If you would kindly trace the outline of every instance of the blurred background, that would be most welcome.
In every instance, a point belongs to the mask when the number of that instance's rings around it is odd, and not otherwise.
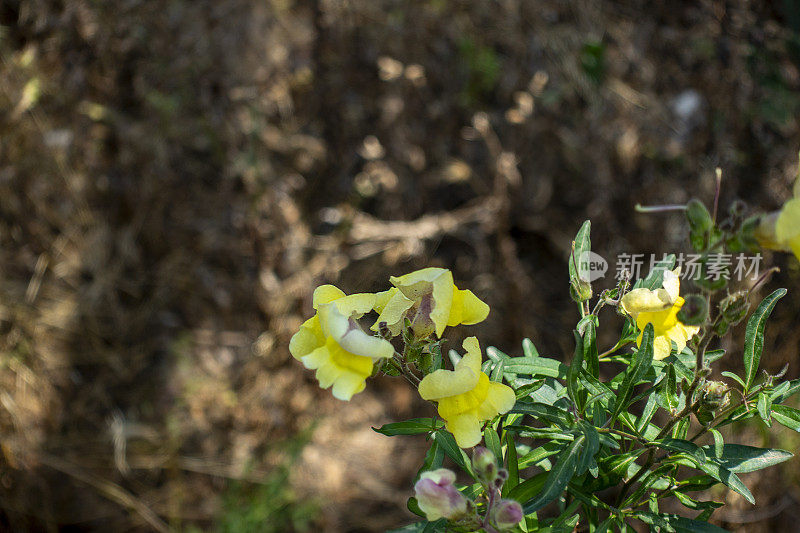
[[[592,218],[594,249],[604,255],[690,251],[680,214],[641,215],[632,206],[714,199],[714,167],[723,168],[722,207],[739,197],[755,212],[776,209],[790,196],[800,145],[800,3],[796,0],[765,2],[709,0],[696,2],[512,0],[226,0],[2,0],[0,15],[0,529],[12,531],[379,531],[412,521],[404,506],[426,445],[421,437],[385,438],[369,427],[433,412],[402,379],[377,378],[348,404],[336,401],[287,352],[288,339],[310,313],[313,287],[331,281],[349,293],[386,289],[389,277],[428,265],[451,268],[460,287],[471,289],[493,307],[487,322],[450,331],[449,347],[459,347],[461,334],[477,334],[482,343],[518,355],[523,335],[532,338],[543,355],[569,358],[576,307],[569,299],[566,265],[571,240],[584,218]],[[800,458],[743,479],[758,499],[756,508],[724,490],[710,495],[731,504],[715,514],[717,523],[736,532],[796,531],[800,513]],[[767,254],[765,262],[783,268],[765,288],[790,287],[768,330],[763,364],[773,372],[790,362],[789,377],[800,376],[800,270],[792,257]],[[739,442],[799,450],[800,435],[752,424],[727,429]],[[741,365],[735,337],[721,343],[734,349],[724,361],[731,370]],[[607,313],[608,338],[617,330],[616,316]]]

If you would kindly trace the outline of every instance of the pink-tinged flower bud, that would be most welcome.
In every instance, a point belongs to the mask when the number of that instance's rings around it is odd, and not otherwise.
[[[480,480],[486,484],[493,484],[497,476],[498,470],[496,459],[493,452],[482,446],[479,446],[474,449],[472,460],[473,470]]]
[[[467,502],[463,495],[459,492],[453,484],[455,480],[455,474],[447,468],[424,472],[415,485],[415,495],[419,506],[430,522],[441,518],[456,519],[466,514],[467,508]]]
[[[492,519],[496,527],[502,530],[512,528],[522,521],[524,517],[522,506],[516,500],[504,499],[497,504],[492,513]]]

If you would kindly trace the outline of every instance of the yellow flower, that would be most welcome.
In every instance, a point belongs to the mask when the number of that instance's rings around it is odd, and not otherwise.
[[[374,363],[384,358],[392,357],[394,349],[388,341],[371,336],[360,329],[355,320],[372,309],[375,304],[375,294],[356,294],[348,296],[333,285],[322,285],[314,291],[313,306],[318,313],[306,321],[292,338],[289,347],[291,355],[301,361],[307,369],[316,369],[316,377],[321,388],[332,387],[334,397],[347,401],[355,394],[365,389],[365,379],[372,374]]]
[[[699,327],[693,326],[687,326],[678,321],[677,315],[684,303],[684,299],[679,296],[680,282],[679,278],[680,268],[673,271],[665,271],[664,276],[663,287],[654,291],[644,288],[638,288],[631,291],[623,297],[621,303],[624,310],[633,317],[640,332],[637,341],[637,345],[641,345],[643,331],[648,323],[653,324],[655,336],[654,343],[654,359],[660,360],[669,356],[671,352],[671,342],[675,341],[678,353],[684,349],[688,340],[699,331]]]
[[[800,197],[795,197],[787,202],[783,207],[775,223],[775,232],[778,244],[785,248],[792,251],[796,257],[800,260]]]
[[[423,399],[438,402],[438,413],[445,420],[447,430],[453,434],[458,445],[463,449],[477,445],[481,439],[481,427],[483,422],[505,413],[512,409],[516,400],[514,391],[506,385],[490,381],[488,377],[481,369],[482,356],[478,341],[475,337],[469,337],[463,341],[463,346],[467,353],[455,366],[453,371],[441,369],[426,376],[419,385],[419,392]]]
[[[780,210],[762,216],[760,224],[755,232],[755,237],[763,248],[782,251],[791,252],[800,260],[800,177],[797,178],[794,188],[794,198],[787,201]]]
[[[449,270],[441,268],[425,268],[400,277],[391,277],[390,280],[394,287],[376,295],[375,310],[381,314],[371,329],[378,331],[381,323],[385,323],[394,336],[401,332],[406,316],[412,323],[412,327],[418,339],[434,333],[440,338],[446,326],[469,325],[483,321],[488,316],[489,306],[478,298],[469,290],[458,289],[454,284],[452,274]]]

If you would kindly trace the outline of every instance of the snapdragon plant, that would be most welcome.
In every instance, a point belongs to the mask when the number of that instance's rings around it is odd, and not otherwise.
[[[782,381],[786,368],[774,375],[760,368],[767,318],[787,290],[779,288],[757,303],[752,292],[769,278],[770,270],[746,290],[730,292],[729,273],[698,277],[694,292],[682,295],[675,255],[666,256],[642,280],[623,275],[615,287],[596,293],[579,262],[591,249],[589,220],[578,230],[568,263],[571,293],[577,308],[572,357],[541,355],[530,339],[523,339],[520,352],[507,353],[491,346],[483,352],[476,337],[465,339],[462,352],[442,352],[446,327],[465,327],[485,320],[490,308],[470,291],[457,288],[450,270],[433,267],[390,279],[392,287],[380,293],[346,295],[332,284],[319,287],[313,295],[315,313],[291,340],[290,350],[338,399],[347,400],[364,389],[366,380],[379,372],[405,378],[425,399],[436,403],[438,416],[390,423],[375,430],[387,436],[416,435],[430,444],[406,506],[421,519],[400,531],[509,531],[588,532],[633,531],[632,523],[645,523],[654,531],[724,531],[708,521],[721,502],[701,500],[696,494],[721,483],[755,504],[755,497],[737,475],[769,467],[791,458],[790,452],[725,442],[720,427],[756,417],[769,428],[775,422],[800,432],[800,411],[784,403],[800,389],[800,380]],[[681,207],[688,219],[691,245],[699,257],[700,273],[707,274],[718,254],[757,251],[761,245],[797,253],[800,209],[795,198],[778,214],[743,218],[741,204],[733,205],[724,219],[696,199]],[[596,339],[608,313],[626,318],[613,346],[601,351]],[[728,355],[714,342],[748,317],[743,348]],[[723,381],[712,380],[712,365],[724,368],[727,357],[743,356],[744,374],[720,371]],[[681,515],[663,512],[663,501],[673,498],[686,509]],[[357,321],[370,312],[378,314],[368,333]]]

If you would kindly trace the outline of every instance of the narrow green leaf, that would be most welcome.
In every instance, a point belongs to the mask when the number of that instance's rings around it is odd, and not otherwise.
[[[578,377],[580,376],[583,365],[584,350],[583,349],[583,339],[577,331],[573,331],[574,340],[576,344],[573,359],[569,367],[567,379],[567,383],[568,395],[576,405],[579,411],[583,413],[583,408],[585,404],[585,392],[580,387]]]
[[[725,451],[724,444],[724,440],[722,435],[717,429],[711,428],[709,430],[712,434],[714,439],[713,456],[718,459],[723,459]],[[725,466],[730,469],[730,465],[723,465]],[[708,454],[708,451],[705,452]]]
[[[800,391],[800,378],[782,383],[773,390],[772,399],[773,404],[777,404],[781,403],[799,391]]]
[[[611,417],[612,422],[616,419],[623,410],[628,407],[629,401],[634,388],[644,377],[650,369],[652,365],[654,353],[653,349],[654,329],[652,324],[647,324],[644,330],[641,344],[638,350],[634,354],[631,366],[628,369],[618,391],[613,413]]]
[[[519,462],[515,442],[511,432],[507,432],[505,436],[506,446],[506,454],[505,461],[509,476],[503,488],[503,494],[507,494],[519,484]]]
[[[558,455],[557,461],[549,473],[540,493],[536,496],[528,500],[523,506],[525,514],[527,514],[537,511],[560,496],[574,475],[580,459],[583,453],[583,449],[586,439],[585,435],[581,434],[566,448]]]
[[[508,492],[507,497],[523,503],[533,498],[542,491],[545,484],[550,473],[545,471],[537,474],[537,475],[522,482],[513,489]]]
[[[415,477],[415,481],[418,480],[421,474],[426,471],[435,470],[442,467],[444,455],[444,451],[435,440],[431,440],[431,446],[426,453],[425,457],[422,464]]]
[[[515,392],[517,400],[525,399],[544,385],[545,381],[546,380],[542,379],[534,382],[523,385],[515,389]]]
[[[580,460],[576,468],[576,474],[580,475],[588,470],[592,473],[593,477],[597,477],[598,473],[598,468],[595,457],[600,448],[600,438],[597,429],[591,424],[584,422],[580,422],[580,428],[586,440]]]
[[[449,457],[474,479],[474,474],[471,467],[471,462],[464,451],[458,446],[453,435],[444,429],[441,429],[433,433],[433,438],[439,445],[447,456]]]
[[[589,374],[595,378],[599,378],[599,363],[596,333],[596,326],[594,322],[590,322],[587,326],[583,334],[583,355],[586,365],[586,369]]]
[[[732,372],[728,371],[724,371],[720,373],[722,376],[727,377],[735,381],[739,384],[744,388],[745,387],[745,383],[739,376]]]
[[[570,257],[568,262],[569,268],[569,274],[571,280],[579,278],[579,273],[576,268],[576,264],[584,252],[591,251],[591,241],[590,236],[591,228],[591,224],[590,220],[586,220],[582,225],[575,237],[574,258]]]
[[[744,355],[745,381],[745,391],[749,390],[757,377],[764,343],[764,332],[767,320],[778,300],[786,294],[787,290],[782,288],[775,291],[764,299],[758,306],[749,320],[746,329]]]
[[[488,424],[484,431],[484,441],[486,448],[493,452],[497,461],[502,460],[502,453],[500,439],[497,432]]]
[[[523,353],[525,357],[533,358],[534,357],[539,357],[539,353],[534,344],[529,338],[525,338],[522,342]]]
[[[542,357],[520,357],[518,358],[511,358],[506,362],[504,370],[509,373],[529,375],[533,377],[542,376],[557,378],[565,378],[569,370],[567,366],[561,362],[556,360]]]
[[[700,461],[694,456],[687,454],[680,454],[668,459],[668,460],[676,463],[694,467],[710,475],[747,499],[751,504],[755,503],[753,495],[740,479],[735,474],[725,467],[714,461]]]
[[[413,435],[427,433],[437,430],[443,426],[442,421],[434,418],[416,418],[405,421],[386,424],[378,428],[373,427],[372,429],[377,432],[387,436],[404,435]]]
[[[760,448],[737,444],[724,444],[720,455],[714,461],[734,473],[743,473],[757,471],[783,462],[794,456],[790,452],[780,449]],[[705,453],[709,456],[716,455],[716,453],[711,445],[703,446]]]
[[[769,427],[771,426],[771,417],[770,419],[772,403],[771,398],[771,392],[763,391],[758,394],[757,401],[757,408],[759,415],[764,423]]]
[[[537,403],[517,402],[511,412],[518,413],[527,414],[539,419],[543,419],[563,427],[570,427],[572,424],[572,418],[567,412],[552,405]]]
[[[636,425],[636,430],[640,435],[645,429],[652,419],[658,407],[656,400],[657,396],[654,394],[650,395],[641,415],[637,420]]]
[[[772,418],[779,423],[795,431],[800,432],[800,410],[784,405],[772,405]]]

